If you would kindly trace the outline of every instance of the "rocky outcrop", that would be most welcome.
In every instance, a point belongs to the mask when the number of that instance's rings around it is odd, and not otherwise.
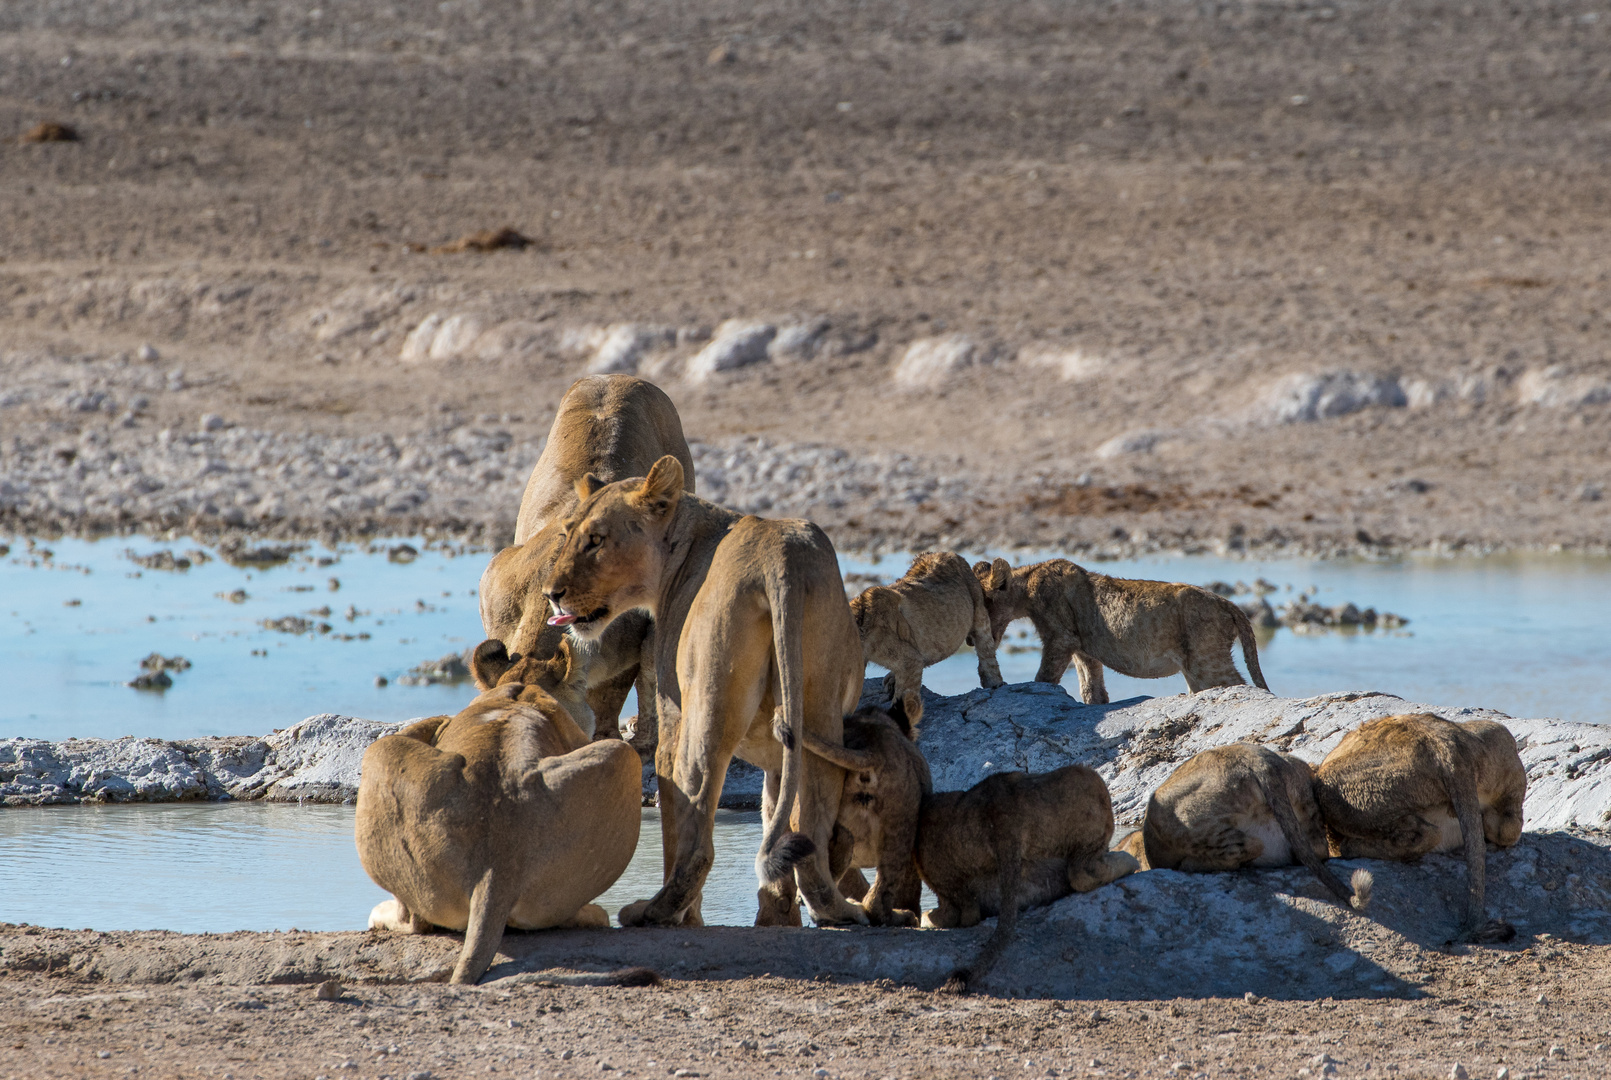
[[[1512,718],[1491,710],[1437,708],[1374,692],[1346,692],[1305,699],[1282,698],[1250,686],[1226,687],[1161,698],[1138,698],[1106,705],[1082,706],[1059,685],[1028,683],[948,697],[926,694],[921,744],[938,790],[967,788],[992,772],[1013,769],[1044,771],[1074,762],[1087,764],[1102,774],[1111,791],[1118,821],[1138,823],[1148,797],[1182,761],[1208,748],[1247,740],[1277,747],[1316,763],[1350,730],[1369,719],[1406,712],[1431,712],[1455,721],[1483,718],[1501,721],[1516,735],[1529,779],[1525,823],[1530,831],[1578,826],[1605,830],[1611,823],[1611,726]]]
[[[993,772],[1018,769],[1044,772],[1076,761],[1094,767],[1107,781],[1120,823],[1139,822],[1147,798],[1179,764],[1201,750],[1244,740],[1273,745],[1316,763],[1352,728],[1371,718],[1405,712],[1430,711],[1457,721],[1480,717],[1501,720],[1516,734],[1529,777],[1525,827],[1536,831],[1578,827],[1603,830],[1611,825],[1611,726],[1510,718],[1491,710],[1439,709],[1379,693],[1353,692],[1290,700],[1247,686],[1092,706],[1082,705],[1058,685],[1029,683],[947,697],[926,693],[920,744],[939,790],[967,788]],[[171,801],[219,798],[341,802],[355,798],[362,754],[371,741],[398,726],[325,713],[260,739],[244,737],[167,741],[154,739],[76,740],[59,743],[25,739],[0,740],[0,801],[12,806],[97,801]],[[723,806],[751,807],[759,805],[760,773],[736,762],[723,789]],[[878,701],[882,680],[867,680],[863,701]],[[654,797],[652,773],[645,770],[645,798]]]

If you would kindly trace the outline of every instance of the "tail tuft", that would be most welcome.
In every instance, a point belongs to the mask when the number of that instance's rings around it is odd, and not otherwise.
[[[609,974],[613,981],[613,985],[625,987],[652,987],[662,985],[662,980],[658,973],[647,967],[638,966],[620,969]]]
[[[1351,874],[1350,883],[1353,893],[1350,902],[1353,909],[1362,911],[1367,908],[1371,900],[1374,880],[1373,875],[1370,871],[1363,869],[1357,869]]]
[[[780,837],[769,852],[764,851],[757,856],[756,865],[757,876],[764,885],[779,881],[788,875],[796,864],[814,854],[816,850],[814,842],[807,836],[798,832],[789,832]]]
[[[953,996],[962,996],[969,993],[972,976],[970,971],[966,969],[959,969],[953,973],[937,992],[941,994]]]

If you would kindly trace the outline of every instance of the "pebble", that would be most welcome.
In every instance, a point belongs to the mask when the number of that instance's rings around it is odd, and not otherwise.
[[[332,979],[319,983],[315,992],[316,999],[322,1001],[336,1001],[342,996],[343,988],[339,981]]]
[[[573,1050],[567,1049],[559,1054],[560,1060],[571,1060],[573,1056]]]
[[[1496,1076],[1496,1080],[1510,1080],[1510,1071],[1507,1067],[1501,1066],[1497,1069]]]
[[[1548,1052],[1550,1058],[1564,1060],[1567,1056],[1567,1050],[1562,1046],[1557,1044],[1551,1046]]]
[[[1469,1080],[1469,1072],[1462,1063],[1455,1063],[1452,1067],[1449,1073],[1450,1080]]]

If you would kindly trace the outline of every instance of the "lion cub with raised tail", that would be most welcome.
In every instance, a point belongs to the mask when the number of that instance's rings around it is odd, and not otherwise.
[[[998,925],[975,960],[952,974],[943,990],[962,994],[986,976],[1012,939],[1020,907],[1045,905],[1076,892],[1088,892],[1139,869],[1138,861],[1126,852],[1108,850],[1115,827],[1110,795],[1100,775],[1084,765],[1071,765],[1045,774],[997,773],[964,792],[937,792],[924,799],[919,822],[917,856],[918,870],[937,896],[938,906],[924,915],[925,927],[971,927],[987,917],[998,916]]]
[[[1121,848],[1137,857],[1144,869],[1175,869],[1191,873],[1230,871],[1246,866],[1273,867],[1302,863],[1341,904],[1363,909],[1369,902],[1372,878],[1368,871],[1358,870],[1351,876],[1352,894],[1324,863],[1329,853],[1326,833],[1315,798],[1313,767],[1295,756],[1246,742],[1205,750],[1179,766],[1150,797],[1141,829],[1127,837]]]
[[[870,586],[850,602],[866,660],[889,668],[884,690],[889,700],[901,702],[913,728],[922,720],[921,683],[923,669],[946,659],[970,641],[976,653],[981,686],[993,689],[1003,684],[996,656],[997,639],[991,634],[983,588],[965,561],[953,552],[920,553],[902,578],[886,586]]]
[[[851,868],[877,870],[871,890],[860,901],[872,925],[916,926],[920,909],[921,881],[914,857],[922,799],[933,790],[928,764],[912,740],[912,729],[900,698],[887,711],[873,707],[863,708],[845,718],[842,745],[831,743],[809,732],[804,736],[807,750],[847,770],[830,855],[830,869],[839,881]]]
[[[421,720],[374,742],[363,755],[354,832],[361,863],[371,878],[395,897],[375,906],[369,928],[419,934],[434,927],[465,931],[465,941],[450,981],[474,984],[487,971],[506,927],[608,926],[608,915],[591,901],[619,878],[635,851],[641,817],[641,766],[637,755],[624,741],[590,741],[558,699],[585,696],[585,675],[565,640],[558,654],[545,660],[527,658],[508,667],[497,686],[482,693],[458,714]]]
[[[1114,578],[1090,572],[1068,560],[1056,559],[1014,569],[1002,558],[990,563],[975,563],[973,569],[984,589],[993,636],[998,645],[1009,623],[1027,615],[1042,640],[1042,659],[1035,681],[1059,683],[1072,659],[1079,675],[1081,699],[1087,704],[1105,704],[1110,700],[1103,679],[1103,665],[1134,678],[1161,678],[1183,672],[1190,693],[1209,687],[1245,684],[1231,657],[1232,646],[1239,641],[1253,685],[1268,690],[1260,669],[1253,629],[1248,616],[1229,600],[1200,587],[1184,584]]]
[[[1461,931],[1472,941],[1491,942],[1512,940],[1516,929],[1502,919],[1487,920],[1485,904],[1485,840],[1503,848],[1513,846],[1521,835],[1527,778],[1513,735],[1503,725],[1483,719],[1457,723],[1429,714],[1405,714],[1372,720],[1349,732],[1317,768],[1315,792],[1334,856],[1412,861],[1429,852],[1463,850],[1468,870],[1468,898]]]

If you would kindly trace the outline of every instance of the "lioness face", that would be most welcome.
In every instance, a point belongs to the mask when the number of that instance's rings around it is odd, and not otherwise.
[[[665,558],[663,540],[682,492],[683,471],[674,456],[660,458],[645,480],[630,479],[603,486],[590,474],[577,485],[583,500],[575,513],[563,523],[561,547],[545,592],[552,611],[548,624],[567,627],[576,636],[596,640],[614,618],[626,611],[639,608],[653,611]]]

